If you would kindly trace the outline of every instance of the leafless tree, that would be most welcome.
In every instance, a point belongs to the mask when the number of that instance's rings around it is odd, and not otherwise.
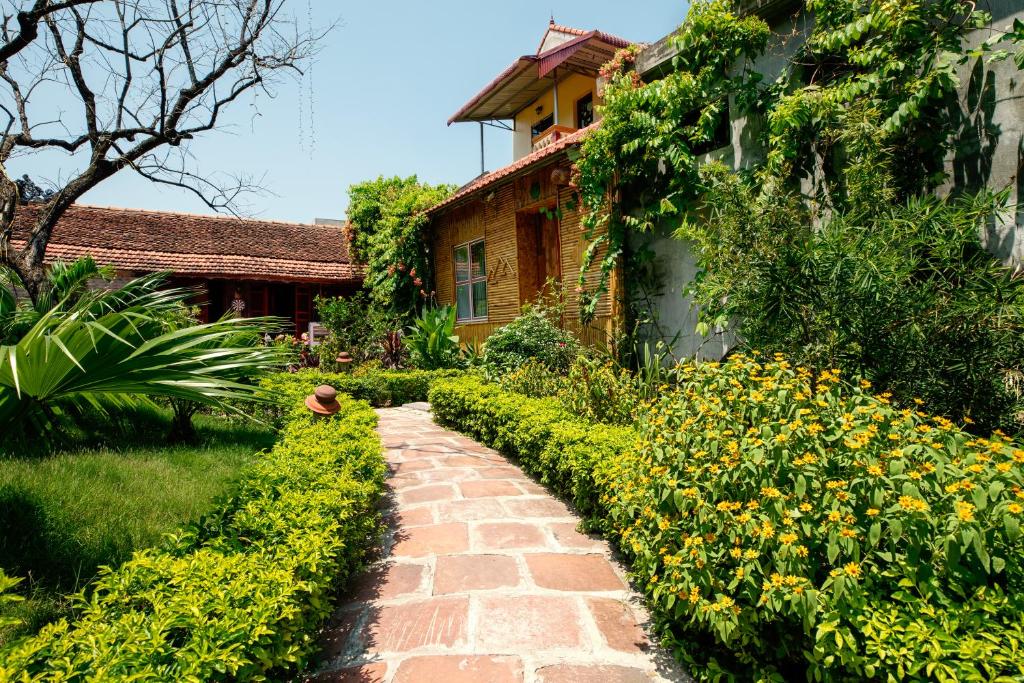
[[[14,269],[35,301],[46,284],[44,261],[46,247],[58,218],[84,193],[126,168],[152,181],[190,190],[214,210],[232,209],[241,192],[252,189],[251,181],[239,177],[228,182],[187,164],[189,143],[198,135],[221,126],[224,110],[250,90],[270,92],[283,76],[300,73],[324,34],[298,28],[283,12],[284,0],[0,0],[3,10],[0,55],[0,263]],[[13,230],[19,199],[18,187],[6,169],[11,158],[36,153],[67,155],[76,169],[37,210],[30,232],[16,237]]]

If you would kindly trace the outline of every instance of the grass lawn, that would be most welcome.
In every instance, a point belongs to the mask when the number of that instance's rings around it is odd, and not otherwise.
[[[29,599],[6,609],[26,623],[19,629],[0,633],[0,645],[16,635],[31,632],[69,611],[69,602],[61,596],[87,586],[101,565],[117,565],[130,557],[133,551],[160,543],[163,535],[208,512],[220,496],[230,493],[244,467],[254,459],[258,451],[271,446],[276,434],[268,427],[202,415],[194,417],[200,440],[193,445],[168,445],[163,441],[170,424],[169,413],[146,412],[134,415],[120,425],[99,426],[68,438],[54,451],[34,446],[0,446],[0,565],[9,575],[26,578],[22,593]]]

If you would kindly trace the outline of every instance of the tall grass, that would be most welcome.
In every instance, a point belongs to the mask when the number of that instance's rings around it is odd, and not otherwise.
[[[195,419],[200,441],[190,445],[167,445],[162,443],[171,419],[166,412],[139,412],[121,425],[110,425],[86,435],[73,435],[54,453],[30,445],[0,446],[0,565],[9,575],[26,577],[25,592],[28,600],[12,608],[26,622],[20,631],[32,631],[69,609],[63,594],[85,588],[102,564],[115,566],[129,558],[134,550],[161,543],[163,535],[208,512],[217,497],[230,493],[245,466],[256,457],[255,452],[272,444],[275,437],[270,429],[199,414]],[[0,634],[0,644],[14,633]]]

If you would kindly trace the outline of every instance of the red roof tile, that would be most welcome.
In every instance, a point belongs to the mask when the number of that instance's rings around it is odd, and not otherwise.
[[[502,180],[528,171],[561,152],[581,142],[586,135],[599,126],[601,122],[595,122],[589,126],[574,132],[541,149],[530,154],[496,171],[480,176],[461,188],[449,198],[429,209],[427,213],[434,213],[467,197],[483,190]]]
[[[344,229],[333,226],[241,219],[231,217],[79,205],[74,205],[63,215],[55,228],[47,249],[47,261],[70,260],[89,254],[99,263],[133,271],[170,271],[182,275],[316,282],[345,282],[362,280],[363,267],[350,261],[348,240]],[[16,219],[13,240],[16,248],[24,244],[38,208],[30,205],[19,209]]]
[[[590,33],[594,33],[599,38],[608,44],[622,48],[628,47],[632,43],[624,38],[611,34],[596,30],[590,31],[572,27],[557,24],[551,21],[549,25],[549,30],[577,36],[583,36]],[[538,54],[540,53],[540,49],[538,49]]]

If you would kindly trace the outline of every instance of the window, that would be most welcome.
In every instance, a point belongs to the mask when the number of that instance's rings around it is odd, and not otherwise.
[[[478,240],[454,248],[457,317],[458,321],[487,320],[487,284],[484,241]]]
[[[531,128],[531,134],[534,138],[542,134],[554,125],[554,114],[550,114],[535,123]]]
[[[593,94],[589,93],[577,101],[576,106],[576,129],[582,129],[590,125],[594,122],[594,113]]]

